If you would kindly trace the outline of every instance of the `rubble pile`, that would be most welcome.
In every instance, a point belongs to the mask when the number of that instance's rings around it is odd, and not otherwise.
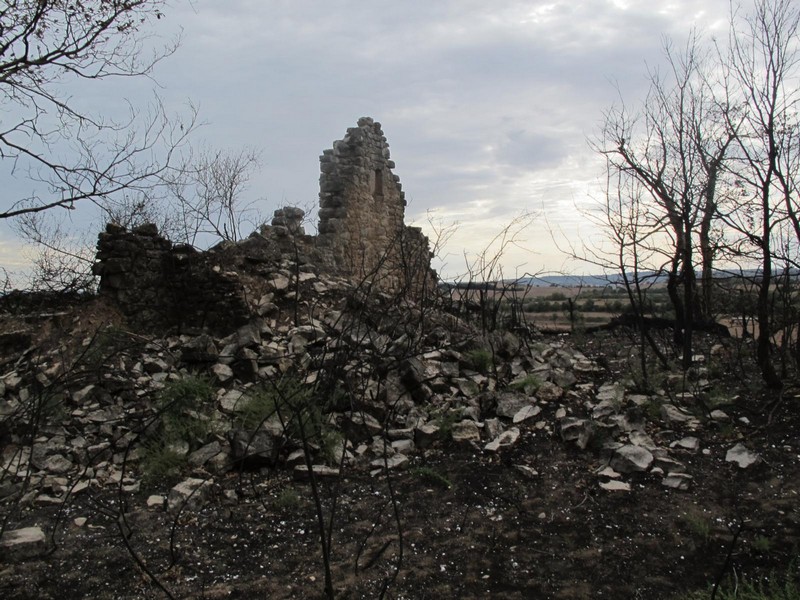
[[[698,452],[711,453],[701,445],[702,425],[696,417],[663,397],[634,394],[562,339],[537,339],[504,332],[485,334],[436,307],[434,296],[417,306],[385,293],[366,294],[347,280],[325,275],[285,258],[276,264],[261,296],[245,286],[253,307],[247,321],[222,336],[208,330],[161,336],[127,331],[124,322],[105,327],[69,344],[35,345],[4,359],[0,388],[0,419],[3,429],[0,501],[31,512],[100,489],[117,489],[152,509],[193,510],[208,500],[213,484],[223,485],[230,471],[265,467],[292,471],[298,479],[336,476],[343,470],[381,476],[406,468],[427,451],[466,446],[481,454],[504,453],[530,435],[546,436],[586,454],[586,468],[596,472],[598,486],[611,492],[629,490],[631,481],[644,481],[686,491],[693,480],[685,459]],[[180,481],[168,490],[153,480],[147,453],[172,422],[203,425],[168,444],[170,452],[178,457]],[[720,458],[747,467],[759,459],[743,447],[720,451]],[[77,331],[86,311],[59,317],[65,328]],[[167,402],[182,384],[192,390],[176,408]],[[535,477],[535,462],[517,465]],[[716,411],[715,420],[727,419],[726,414]]]

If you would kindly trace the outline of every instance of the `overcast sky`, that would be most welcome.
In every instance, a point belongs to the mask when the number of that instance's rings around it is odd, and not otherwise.
[[[205,125],[196,137],[212,146],[232,150],[247,146],[261,151],[263,164],[247,192],[267,214],[281,205],[317,206],[320,153],[365,115],[382,122],[408,201],[406,221],[426,227],[429,213],[442,222],[460,222],[458,233],[448,242],[445,273],[463,270],[462,252],[481,248],[519,213],[531,210],[539,215],[522,236],[530,252],[515,251],[504,261],[506,273],[561,269],[565,259],[554,250],[547,223],[572,240],[586,239],[595,234],[578,210],[596,197],[602,168],[586,141],[598,129],[604,109],[616,100],[619,89],[628,102],[635,103],[647,89],[647,69],[660,63],[665,35],[680,43],[694,25],[711,33],[725,31],[728,0],[556,0],[551,2],[502,0],[195,0],[191,3],[173,0],[156,32],[165,39],[182,27],[182,44],[176,53],[159,65],[155,75],[169,109],[179,111],[188,99],[197,105]],[[113,86],[99,102],[118,102],[120,92],[136,100],[147,95],[151,82],[141,80]],[[570,270],[597,271],[571,264]]]

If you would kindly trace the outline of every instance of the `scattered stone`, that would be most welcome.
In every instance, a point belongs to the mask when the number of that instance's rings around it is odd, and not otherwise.
[[[381,433],[383,428],[379,421],[369,414],[362,411],[352,411],[344,414],[341,422],[341,426],[347,436],[354,444],[372,439],[372,437]]]
[[[661,417],[664,422],[668,424],[685,424],[688,426],[699,424],[696,418],[672,404],[666,403],[661,406],[660,411]]]
[[[502,424],[500,420],[496,418],[492,418],[484,420],[484,430],[488,439],[493,439],[497,437],[501,434],[504,429]]]
[[[631,394],[627,396],[627,400],[632,404],[636,406],[640,407],[648,405],[651,401],[650,397],[646,395],[638,394]]]
[[[577,446],[582,450],[586,448],[594,433],[594,427],[589,420],[571,417],[562,419],[560,429],[560,434],[563,441],[574,441]]]
[[[168,499],[162,495],[150,495],[147,499],[146,504],[148,508],[164,508]]]
[[[379,469],[379,470],[388,468],[390,470],[394,470],[406,467],[409,461],[408,457],[402,454],[395,454],[387,459],[379,458],[371,461],[370,465]]]
[[[189,454],[188,459],[188,465],[195,467],[199,467],[204,465],[222,453],[222,447],[218,441],[214,441]]]
[[[293,451],[286,457],[285,462],[286,466],[290,468],[301,464],[305,464],[305,453],[302,449],[298,449]],[[364,451],[366,451],[366,446],[364,446]]]
[[[398,439],[391,442],[391,446],[394,451],[398,453],[404,454],[408,454],[414,451],[415,447],[413,439]]]
[[[599,485],[602,489],[609,491],[630,491],[630,484],[623,481],[611,480],[610,481],[600,482]]]
[[[169,493],[167,503],[170,511],[198,510],[209,498],[212,487],[212,481],[195,478],[188,478],[171,489]]]
[[[480,392],[480,388],[477,383],[470,379],[462,378],[458,378],[451,381],[466,398],[475,398]]]
[[[414,428],[395,428],[387,430],[387,435],[389,439],[393,441],[400,440],[409,440],[413,441],[414,435]]]
[[[71,489],[71,495],[75,496],[83,492],[90,487],[90,480],[84,479],[77,482]]]
[[[142,364],[143,368],[146,373],[153,374],[167,372],[169,369],[169,365],[162,358],[156,357],[146,357]]]
[[[524,394],[516,392],[503,392],[497,396],[497,405],[495,413],[499,417],[503,417],[511,419],[522,409],[530,405],[530,398]]]
[[[421,449],[429,448],[437,442],[441,437],[440,427],[432,423],[425,423],[415,429],[414,436],[414,442],[416,446]]]
[[[181,358],[184,362],[191,363],[211,363],[216,361],[219,354],[218,350],[211,336],[205,334],[201,334],[184,342],[181,347]]]
[[[78,527],[84,527],[88,520],[86,517],[76,517],[73,521],[74,524]]]
[[[74,403],[79,405],[84,403],[86,400],[95,389],[95,384],[90,384],[79,390],[72,393],[72,399]]]
[[[619,406],[618,401],[610,399],[605,399],[598,403],[592,410],[592,419],[599,420],[607,418],[613,415],[617,412]]]
[[[43,464],[43,468],[50,473],[59,474],[63,474],[69,472],[74,466],[72,462],[60,454],[55,454],[47,458]]]
[[[628,473],[645,471],[650,467],[653,462],[654,458],[652,453],[643,447],[630,444],[621,447],[616,450],[611,460],[610,465],[614,470],[623,474]]]
[[[730,416],[723,411],[718,409],[716,409],[711,411],[710,416],[712,420],[719,422],[727,422],[731,420]]]
[[[683,473],[670,473],[662,479],[662,485],[669,488],[684,491],[689,489],[692,479],[690,475]]]
[[[562,398],[564,394],[564,390],[557,384],[549,381],[544,381],[536,390],[536,396],[540,401],[549,402],[556,401]]]
[[[604,401],[608,400],[620,404],[624,396],[624,387],[618,382],[603,383],[598,389],[596,397],[598,401]]]
[[[219,400],[220,407],[227,412],[233,412],[247,401],[242,391],[233,389],[226,392]]]
[[[661,468],[664,472],[672,474],[675,473],[686,473],[686,466],[682,463],[667,456],[655,456],[655,464],[657,468]]]
[[[622,475],[609,466],[606,466],[599,471],[598,471],[597,475],[603,477],[614,479],[620,478]]]
[[[520,432],[518,428],[510,428],[493,440],[485,445],[484,449],[488,451],[494,452],[498,451],[501,447],[506,447],[514,444],[517,440],[519,438]]]
[[[127,483],[122,486],[122,491],[128,493],[136,493],[140,491],[141,485],[141,481],[136,481]]]
[[[700,441],[697,437],[689,436],[675,441],[670,444],[670,448],[679,448],[689,450],[695,452],[700,449]]]
[[[231,449],[231,455],[234,461],[238,463],[242,462],[249,466],[270,466],[274,464],[277,458],[280,447],[280,437],[275,436],[273,432],[262,429],[252,432],[236,428],[229,433]]]
[[[315,477],[326,478],[334,478],[339,477],[341,471],[337,468],[330,467],[323,465],[312,465],[312,470]],[[309,471],[307,465],[303,464],[301,465],[297,465],[293,470],[293,475],[295,480],[307,480],[309,477]]]
[[[532,417],[536,416],[541,413],[542,409],[538,406],[529,405],[523,407],[516,412],[513,417],[512,420],[514,424],[520,423]]]
[[[452,425],[452,440],[457,443],[471,443],[469,442],[479,443],[481,440],[480,428],[474,420],[466,419]]]
[[[233,378],[234,374],[233,369],[228,365],[220,363],[217,363],[212,366],[211,370],[216,379],[219,383],[223,384],[227,382]]]
[[[46,494],[40,494],[36,497],[35,502],[36,504],[46,506],[55,506],[60,505],[64,502],[62,498],[56,497]]]
[[[551,374],[550,377],[554,383],[563,389],[571,388],[577,381],[577,377],[571,370],[559,369],[554,369]]]
[[[0,538],[0,554],[4,555],[8,558],[16,560],[33,557],[45,550],[46,543],[46,538],[44,532],[40,527],[35,526],[8,531],[5,531]]]
[[[726,462],[734,462],[741,468],[746,468],[756,463],[760,458],[758,454],[752,452],[742,444],[738,443],[727,451],[725,458]]]
[[[641,431],[631,431],[628,436],[631,444],[645,448],[651,451],[655,449],[656,445],[650,436],[645,433]]]
[[[288,288],[290,283],[288,278],[279,274],[275,276],[268,282],[272,290],[279,292],[285,292]]]
[[[536,470],[529,466],[525,465],[517,464],[519,465],[514,465],[514,469],[521,473],[525,477],[532,479],[536,478],[540,474]]]

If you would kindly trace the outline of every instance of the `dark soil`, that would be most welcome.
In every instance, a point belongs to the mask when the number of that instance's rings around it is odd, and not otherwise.
[[[327,520],[335,506],[330,554],[333,587],[338,598],[392,598],[496,598],[513,599],[668,598],[711,585],[721,573],[754,579],[795,569],[800,532],[800,397],[792,388],[778,398],[749,393],[747,382],[730,380],[741,393],[724,409],[735,419],[730,427],[705,426],[693,434],[700,438],[702,452],[675,451],[694,479],[688,492],[669,489],[654,475],[627,476],[630,492],[608,492],[599,487],[596,471],[606,463],[600,449],[581,451],[532,426],[525,428],[517,444],[494,455],[469,446],[446,446],[415,455],[411,467],[388,477],[350,469],[341,481],[321,481],[319,491]],[[149,493],[167,493],[169,486],[116,496],[103,491],[84,493],[68,506],[30,512],[30,523],[46,527],[54,544],[51,554],[23,562],[0,563],[0,597],[9,599],[132,598],[166,597],[162,587],[176,598],[311,598],[323,596],[324,574],[317,519],[309,483],[293,481],[285,471],[268,470],[217,477],[213,499],[200,511],[177,515],[145,506]],[[746,469],[724,461],[725,451],[739,440],[760,453],[762,461]],[[613,358],[610,344],[627,345],[626,338],[608,336],[584,341],[588,352],[597,347]],[[685,435],[653,421],[651,435],[661,446]],[[610,372],[624,367],[608,358]],[[76,517],[89,518],[81,528],[73,523]],[[731,543],[738,528],[742,530],[733,549]],[[737,421],[745,415],[750,425]]]

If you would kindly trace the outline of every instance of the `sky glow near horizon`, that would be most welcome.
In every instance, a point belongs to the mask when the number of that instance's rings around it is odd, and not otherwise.
[[[519,1],[429,0],[313,1],[195,0],[172,2],[154,31],[154,44],[164,43],[182,29],[181,47],[156,67],[157,91],[169,111],[182,112],[188,100],[197,105],[204,125],[194,139],[213,148],[235,150],[248,146],[262,152],[262,165],[251,181],[245,200],[258,200],[258,208],[267,215],[284,204],[311,208],[310,221],[317,222],[319,155],[365,115],[382,123],[408,201],[406,220],[434,236],[430,223],[460,224],[435,265],[446,278],[465,272],[464,257],[481,250],[514,218],[525,212],[536,214],[502,262],[505,277],[544,271],[597,272],[598,268],[567,261],[552,239],[577,247],[601,235],[583,215],[601,195],[602,164],[587,142],[599,129],[604,111],[621,96],[632,107],[646,94],[648,69],[661,64],[665,36],[680,47],[693,26],[710,35],[727,31],[728,0],[680,0],[656,3],[647,0]],[[107,82],[79,99],[101,109],[119,110],[124,96],[137,106],[152,98],[152,81],[141,79]],[[0,257],[4,265],[18,264],[18,245],[6,228],[0,231]],[[0,176],[13,186],[5,169]]]

